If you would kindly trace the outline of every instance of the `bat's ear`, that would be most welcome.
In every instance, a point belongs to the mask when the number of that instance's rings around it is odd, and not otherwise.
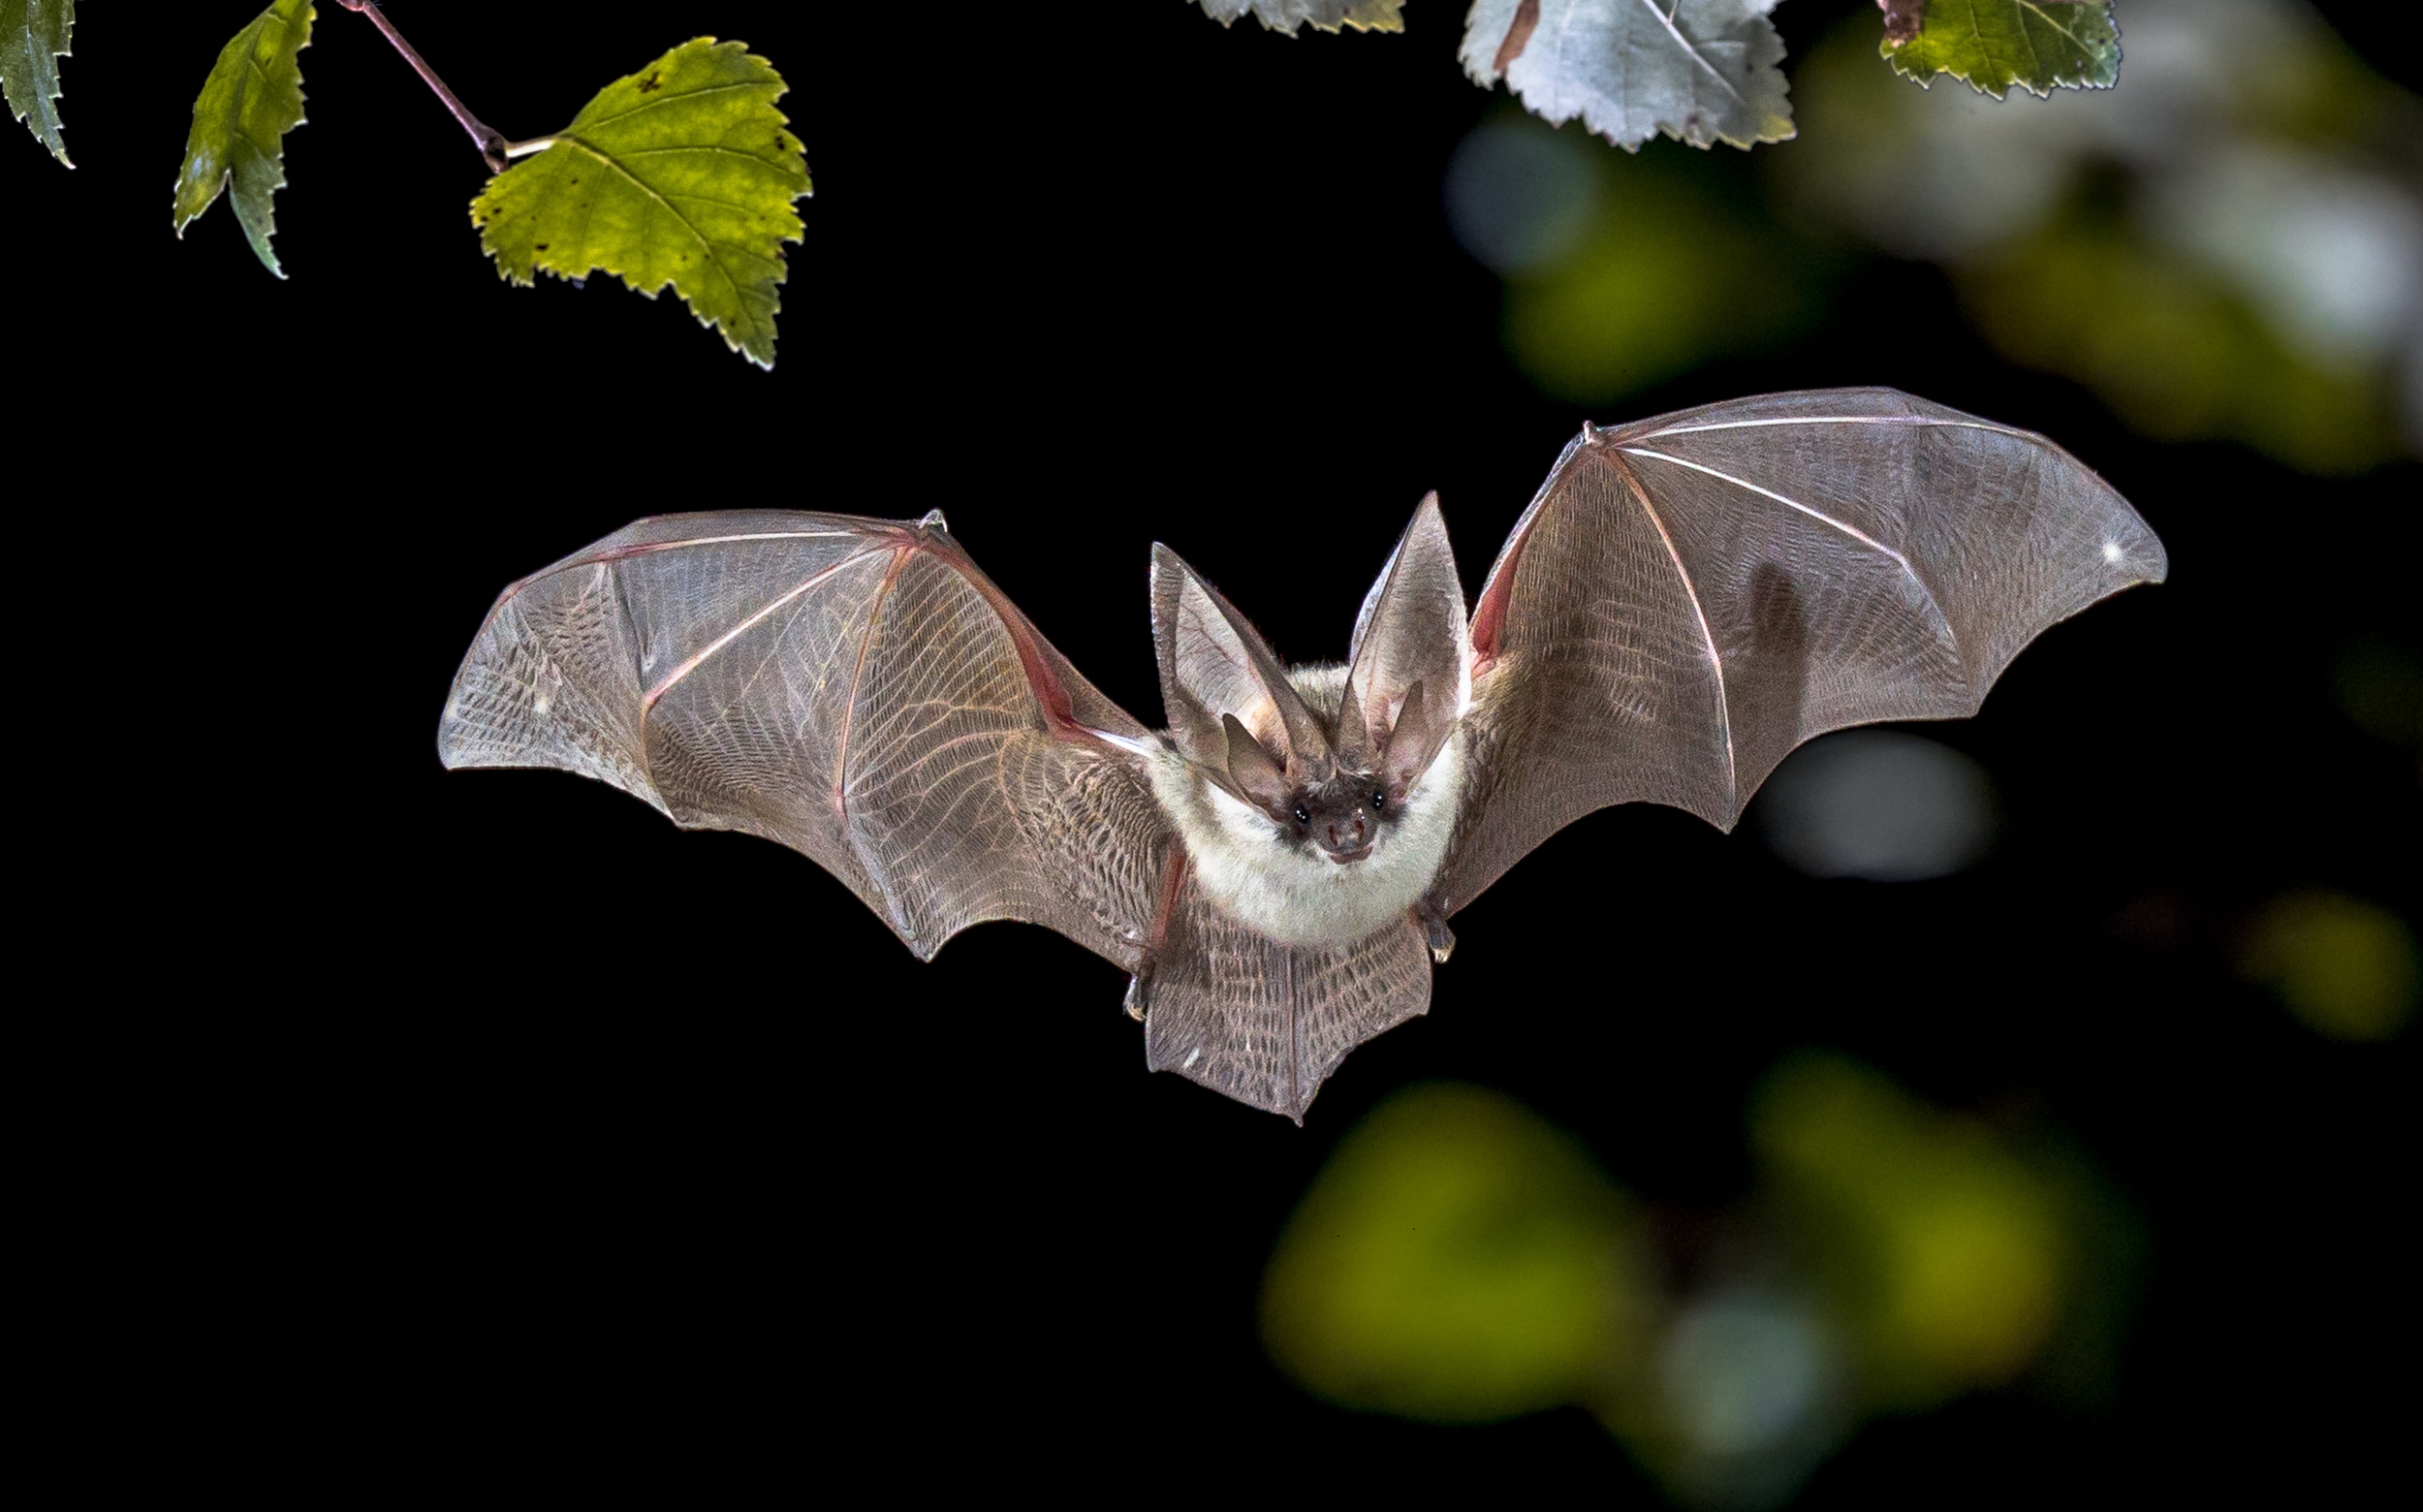
[[[1469,704],[1470,641],[1463,591],[1434,491],[1425,498],[1362,607],[1355,627],[1347,687],[1340,704],[1339,757],[1357,770],[1375,770],[1386,756],[1392,781],[1400,779],[1396,767],[1419,759],[1400,778],[1408,783],[1425,771]]]
[[[1167,716],[1182,752],[1195,763],[1215,772],[1228,771],[1232,745],[1222,721],[1232,715],[1266,760],[1295,779],[1325,775],[1334,758],[1320,724],[1286,679],[1282,668],[1257,632],[1221,595],[1164,546],[1154,544],[1151,585],[1156,652]]]
[[[1286,801],[1293,788],[1285,773],[1233,713],[1223,715],[1221,721],[1227,751],[1225,765],[1230,783],[1249,801],[1268,811],[1276,811]]]

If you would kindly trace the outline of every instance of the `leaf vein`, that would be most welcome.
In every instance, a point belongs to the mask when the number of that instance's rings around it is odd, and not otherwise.
[[[727,285],[737,305],[736,324],[747,314],[746,304],[739,283],[717,250],[717,244],[711,241],[657,191],[606,153],[575,137],[566,136],[560,139],[588,153],[612,169],[675,218],[708,254],[711,265]],[[584,228],[583,245],[586,240]]]
[[[739,89],[780,88],[775,80],[769,79],[736,82],[731,84],[708,86],[643,104],[614,115],[583,122],[576,121],[575,126],[582,129],[590,129],[627,119],[637,114],[668,105],[697,100],[708,95]]]

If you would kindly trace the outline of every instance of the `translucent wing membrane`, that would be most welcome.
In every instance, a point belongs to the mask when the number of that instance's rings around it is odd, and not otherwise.
[[[1436,898],[1457,909],[1551,833],[1594,808],[1636,799],[1675,804],[1729,830],[1761,781],[1796,744],[1829,730],[1870,721],[1970,715],[2010,658],[2046,627],[2132,583],[2162,581],[2167,569],[2161,545],[2117,491],[2051,441],[1890,391],[1849,390],[1774,395],[1715,405],[1583,436],[1568,447],[1498,557],[1474,616],[1473,791]]]
[[[998,917],[1042,923],[1132,970],[1151,914],[1165,828],[1126,756],[1093,732],[1140,740],[1147,733],[1077,675],[937,527],[785,512],[748,512],[645,520],[505,590],[459,670],[440,729],[439,753],[448,766],[552,766],[614,783],[689,828],[744,830],[803,852],[846,883],[923,958],[967,925]]]
[[[1179,913],[1167,961],[1155,980],[1153,1006],[1146,1024],[1148,1065],[1176,1072],[1241,1101],[1301,1120],[1322,1083],[1356,1046],[1429,1009],[1431,962],[1421,930],[1405,919],[1351,945],[1327,948],[1290,947],[1263,938],[1191,897]]]

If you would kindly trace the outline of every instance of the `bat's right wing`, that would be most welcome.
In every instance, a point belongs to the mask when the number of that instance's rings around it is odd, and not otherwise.
[[[1469,791],[1432,902],[1452,914],[1557,830],[1597,807],[1634,800],[1672,803],[1729,831],[1762,779],[1802,740],[1853,723],[1970,715],[2006,664],[2042,629],[2132,583],[2161,582],[2168,570],[2161,544],[2115,489],[2049,440],[1885,389],[1788,393],[1705,407],[1584,435],[1570,445],[1498,555],[1472,620],[1474,708],[1467,716]]]
[[[446,766],[554,767],[602,779],[650,803],[685,828],[743,830],[802,851],[847,883],[923,959],[969,924],[1005,917],[1042,924],[1133,971],[1153,922],[1163,866],[1175,842],[1126,747],[1148,732],[1083,679],[949,538],[937,512],[917,522],[761,510],[645,519],[503,591],[464,659],[444,710],[438,745]]]

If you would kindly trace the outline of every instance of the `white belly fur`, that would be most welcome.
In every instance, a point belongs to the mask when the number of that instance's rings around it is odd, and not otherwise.
[[[1459,729],[1408,795],[1398,820],[1366,860],[1342,866],[1285,842],[1274,821],[1200,776],[1185,759],[1165,747],[1149,762],[1151,786],[1157,802],[1183,839],[1198,885],[1213,903],[1250,929],[1281,943],[1337,945],[1357,941],[1405,914],[1425,893],[1444,860],[1463,788],[1463,736]]]

